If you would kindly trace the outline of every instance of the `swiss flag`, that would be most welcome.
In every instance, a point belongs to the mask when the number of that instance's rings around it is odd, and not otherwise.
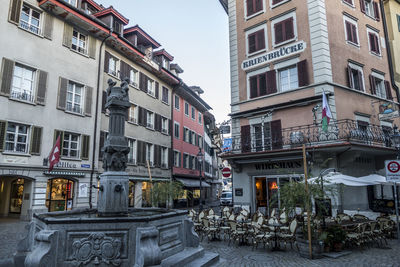
[[[51,151],[49,157],[49,172],[53,170],[54,165],[58,163],[60,159],[60,135],[59,135],[56,141],[55,145]]]

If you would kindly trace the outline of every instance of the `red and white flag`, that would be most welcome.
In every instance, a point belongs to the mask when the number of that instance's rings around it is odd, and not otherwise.
[[[59,135],[53,148],[50,153],[49,158],[49,172],[52,171],[53,167],[59,162],[60,158],[60,135]]]

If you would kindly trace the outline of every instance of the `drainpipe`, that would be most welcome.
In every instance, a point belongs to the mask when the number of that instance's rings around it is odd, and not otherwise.
[[[387,55],[388,59],[390,75],[392,87],[395,89],[397,98],[397,102],[400,102],[399,88],[398,87],[395,82],[394,76],[394,72],[391,49],[390,45],[389,40],[387,25],[385,12],[384,7],[383,0],[380,0],[380,9],[382,17],[383,26],[385,39]]]
[[[105,42],[108,38],[112,36],[113,30],[111,27],[109,33],[102,41],[99,51],[99,60],[97,78],[96,102],[95,115],[95,119],[93,137],[92,161],[92,165],[90,177],[90,184],[89,189],[90,187],[89,196],[89,207],[91,210],[93,205],[92,202],[93,177],[95,170],[95,159],[96,147],[97,129],[98,112],[100,85],[100,81],[102,54],[102,49]]]

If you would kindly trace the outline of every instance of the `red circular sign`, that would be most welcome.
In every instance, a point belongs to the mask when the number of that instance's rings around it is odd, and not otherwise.
[[[398,173],[400,169],[400,165],[399,163],[395,161],[392,161],[388,163],[387,168],[389,172],[394,173]]]
[[[222,173],[223,177],[228,178],[230,175],[231,177],[231,169],[227,167],[226,167],[222,169]]]

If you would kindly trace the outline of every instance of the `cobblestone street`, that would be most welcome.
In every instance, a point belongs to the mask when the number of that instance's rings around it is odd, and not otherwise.
[[[240,266],[252,267],[261,266],[353,266],[400,266],[400,245],[394,240],[389,241],[389,244],[392,249],[385,249],[373,248],[365,250],[354,250],[351,254],[336,259],[326,258],[315,260],[310,260],[299,257],[297,252],[288,248],[287,251],[279,252],[272,252],[261,247],[256,250],[252,250],[250,246],[237,246],[232,244],[228,246],[228,242],[222,241],[214,241],[208,242],[205,238],[202,243],[203,247],[210,251],[218,253],[222,259],[227,260],[218,266],[227,266],[231,267]],[[10,256],[15,252],[18,241],[24,234],[25,226],[28,222],[21,221],[13,219],[0,219],[0,260]]]

